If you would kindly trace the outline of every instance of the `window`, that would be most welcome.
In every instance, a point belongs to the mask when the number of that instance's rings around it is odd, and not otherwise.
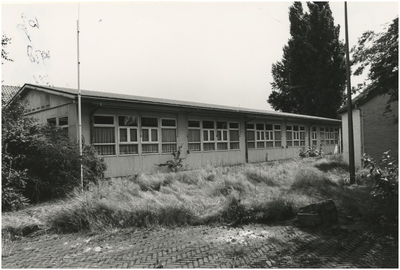
[[[142,153],[157,153],[159,152],[158,148],[159,146],[158,141],[159,143],[158,136],[158,118],[146,117],[141,117],[141,129],[142,135],[141,133],[142,139],[141,137],[142,145]]]
[[[282,146],[281,139],[281,125],[274,125],[274,131],[275,147],[280,147]]]
[[[265,148],[265,137],[264,124],[256,124],[256,139],[257,145],[256,143],[257,148]]]
[[[334,130],[334,143],[337,144],[339,143],[339,130],[340,129],[336,128]]]
[[[325,129],[324,127],[320,127],[320,139],[321,137],[320,141],[321,139],[321,144],[325,144]]]
[[[189,120],[188,123],[188,150],[191,151],[201,151],[201,136],[200,121],[193,120]]]
[[[139,154],[138,145],[138,117],[132,116],[118,116],[119,130],[119,155],[135,154]]]
[[[228,150],[228,129],[227,122],[217,122],[217,150]]]
[[[333,145],[338,143],[339,133],[339,132],[338,128],[328,127],[322,127],[321,129],[320,127],[321,133],[321,143],[325,142],[325,145]]]
[[[254,149],[255,147],[255,124],[249,123],[246,125],[247,129],[247,143],[248,149]]]
[[[161,119],[161,125],[162,145],[162,153],[171,153],[177,150],[177,139],[176,120],[174,119]]]
[[[294,126],[289,125],[286,127],[287,141],[287,146],[305,146],[305,128],[304,126],[292,125]]]
[[[51,118],[47,119],[47,123],[50,125],[52,125],[56,126],[57,124],[55,116],[54,118]]]
[[[203,121],[203,150],[206,151],[210,151],[215,150],[215,138],[214,121]]]
[[[92,141],[94,146],[100,155],[116,155],[115,144],[115,132],[114,117],[112,116],[95,115],[93,118],[94,127],[93,128],[93,136]]]
[[[231,150],[240,149],[239,134],[239,123],[229,123],[229,134],[230,148]]]
[[[58,125],[61,129],[62,128],[64,134],[67,135],[68,135],[68,117],[66,116],[64,117],[60,117],[58,120]]]
[[[272,124],[266,124],[266,130],[265,134],[266,140],[266,147],[274,147],[274,129]]]
[[[312,146],[317,146],[317,127],[312,127],[311,142]]]

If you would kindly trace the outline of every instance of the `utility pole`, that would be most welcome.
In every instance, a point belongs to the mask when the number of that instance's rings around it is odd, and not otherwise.
[[[77,68],[78,74],[77,79],[78,77],[78,126],[79,124],[78,132],[79,142],[80,160],[80,171],[81,187],[82,192],[83,190],[83,167],[82,163],[83,159],[82,138],[82,127],[81,106],[81,99],[80,78],[80,68],[79,47],[79,5],[78,7],[78,11],[77,30]]]
[[[353,122],[352,111],[351,88],[350,71],[349,50],[348,28],[347,9],[347,3],[346,0],[344,4],[345,10],[345,27],[346,49],[346,59],[347,81],[347,101],[348,123],[348,134],[349,156],[349,160],[350,180],[350,184],[355,184],[355,170],[354,145]]]

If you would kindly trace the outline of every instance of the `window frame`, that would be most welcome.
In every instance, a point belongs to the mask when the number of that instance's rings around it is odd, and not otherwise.
[[[178,136],[177,129],[178,131],[178,126],[177,119],[175,118],[160,118],[160,125],[161,133],[160,131],[161,139],[161,154],[170,154],[176,151],[177,151]],[[163,130],[175,130],[175,141],[173,142],[164,142],[163,139]],[[163,120],[171,120],[175,121],[174,126],[164,126],[163,124]],[[164,151],[163,145],[173,145],[175,146],[173,151]]]
[[[187,123],[188,129],[187,135],[188,141],[188,151],[193,152],[201,152],[202,150],[202,131],[201,124],[202,126],[202,121],[197,119],[188,119]],[[190,130],[198,131],[199,133],[199,141],[197,142],[190,142],[189,139],[189,134]],[[198,127],[191,127],[189,126],[189,122],[198,122]],[[199,147],[199,149],[198,150],[194,149],[194,150],[190,147],[194,145],[198,145]]]
[[[240,150],[240,123],[238,122],[228,122],[228,132],[229,146],[229,150]],[[231,131],[237,131],[238,133],[238,139],[239,140],[235,141],[232,140]],[[238,146],[238,148],[233,148],[232,146],[233,144],[237,144]],[[237,127],[231,127],[231,124],[237,124]]]
[[[94,134],[92,137],[92,144],[94,147],[98,146],[102,146],[113,145],[114,147],[114,154],[103,154],[99,153],[98,149],[96,148],[97,153],[102,156],[108,156],[106,157],[113,156],[117,156],[117,139],[119,139],[115,137],[119,134],[115,134],[116,132],[116,117],[115,115],[105,114],[94,114],[93,117],[93,132],[96,127],[112,127],[114,130],[114,143],[97,143],[93,142],[94,138]],[[113,117],[113,124],[96,124],[95,121],[95,116]]]
[[[229,151],[229,122],[227,121],[216,121],[216,139],[217,146],[216,150],[219,151]],[[219,128],[218,125],[220,123],[225,123],[226,127],[224,128]],[[219,149],[221,145],[227,147],[224,149]],[[220,136],[221,134],[223,136]],[[226,136],[223,135],[225,134]],[[220,135],[219,134],[220,132]]]
[[[159,154],[160,152],[160,119],[159,117],[147,116],[140,116],[140,148],[141,154]],[[143,126],[143,118],[152,118],[157,119],[157,127],[149,126]],[[144,152],[143,150],[143,146],[148,146],[150,145],[157,145],[157,151],[155,152]],[[148,129],[148,133],[149,141],[143,141],[143,131]],[[154,129],[157,133],[157,140],[155,141],[153,140],[153,136],[152,132]]]
[[[139,155],[140,154],[140,150],[139,144],[140,146],[139,139],[139,134],[140,126],[139,122],[140,117],[137,115],[117,115],[118,125],[118,155],[121,156]],[[124,126],[120,125],[119,121],[119,117],[136,117],[137,119],[137,125],[135,126]],[[120,148],[121,144],[122,146],[131,145],[136,145],[137,147],[137,153],[121,153]],[[122,129],[126,129],[127,135],[127,141],[125,142],[121,142],[121,136],[120,138],[121,130]],[[136,130],[136,136],[137,140],[132,142],[131,137],[131,130]]]
[[[201,131],[202,139],[202,146],[203,152],[207,152],[216,151],[216,121],[212,120],[203,120],[201,121],[202,133]],[[204,122],[213,122],[213,128],[204,128]],[[205,145],[213,145],[213,149],[209,150],[205,150]],[[204,137],[205,131],[207,134],[208,139],[206,141]],[[211,140],[211,133],[213,133],[213,140]]]

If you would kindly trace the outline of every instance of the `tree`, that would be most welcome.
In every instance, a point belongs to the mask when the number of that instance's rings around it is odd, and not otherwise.
[[[10,61],[13,62],[13,60],[9,58],[8,53],[6,50],[7,45],[11,43],[11,38],[8,38],[4,33],[2,36],[2,47],[1,56],[2,60]],[[2,62],[3,65],[3,61]]]
[[[273,82],[271,84],[273,90],[268,99],[273,108],[280,111],[325,117],[336,118],[338,109],[343,102],[346,79],[345,52],[343,43],[339,41],[340,26],[335,26],[330,7],[328,2],[306,2],[310,13],[304,12],[302,2],[294,2],[289,9],[290,31],[291,37],[288,42],[283,48],[283,60],[272,65]]]
[[[398,29],[398,16],[392,22],[386,32],[378,33],[371,31],[364,32],[358,41],[358,45],[352,48],[353,57],[352,58],[352,65],[359,65],[353,74],[358,75],[362,74],[367,67],[369,67],[368,79],[372,82],[363,90],[375,90],[380,94],[388,94],[389,98],[387,102],[388,105],[386,109],[390,109],[390,104],[395,101],[398,101]]]

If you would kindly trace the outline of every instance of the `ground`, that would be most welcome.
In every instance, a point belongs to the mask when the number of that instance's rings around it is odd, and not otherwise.
[[[171,228],[162,227],[125,229],[97,234],[60,234],[37,232],[30,236],[9,243],[3,248],[2,261],[2,268],[236,268],[394,268],[398,268],[398,252],[397,239],[379,234],[375,228],[355,221],[345,225],[314,228],[301,227],[293,220],[278,224],[249,224],[234,228],[227,226],[191,226]]]

